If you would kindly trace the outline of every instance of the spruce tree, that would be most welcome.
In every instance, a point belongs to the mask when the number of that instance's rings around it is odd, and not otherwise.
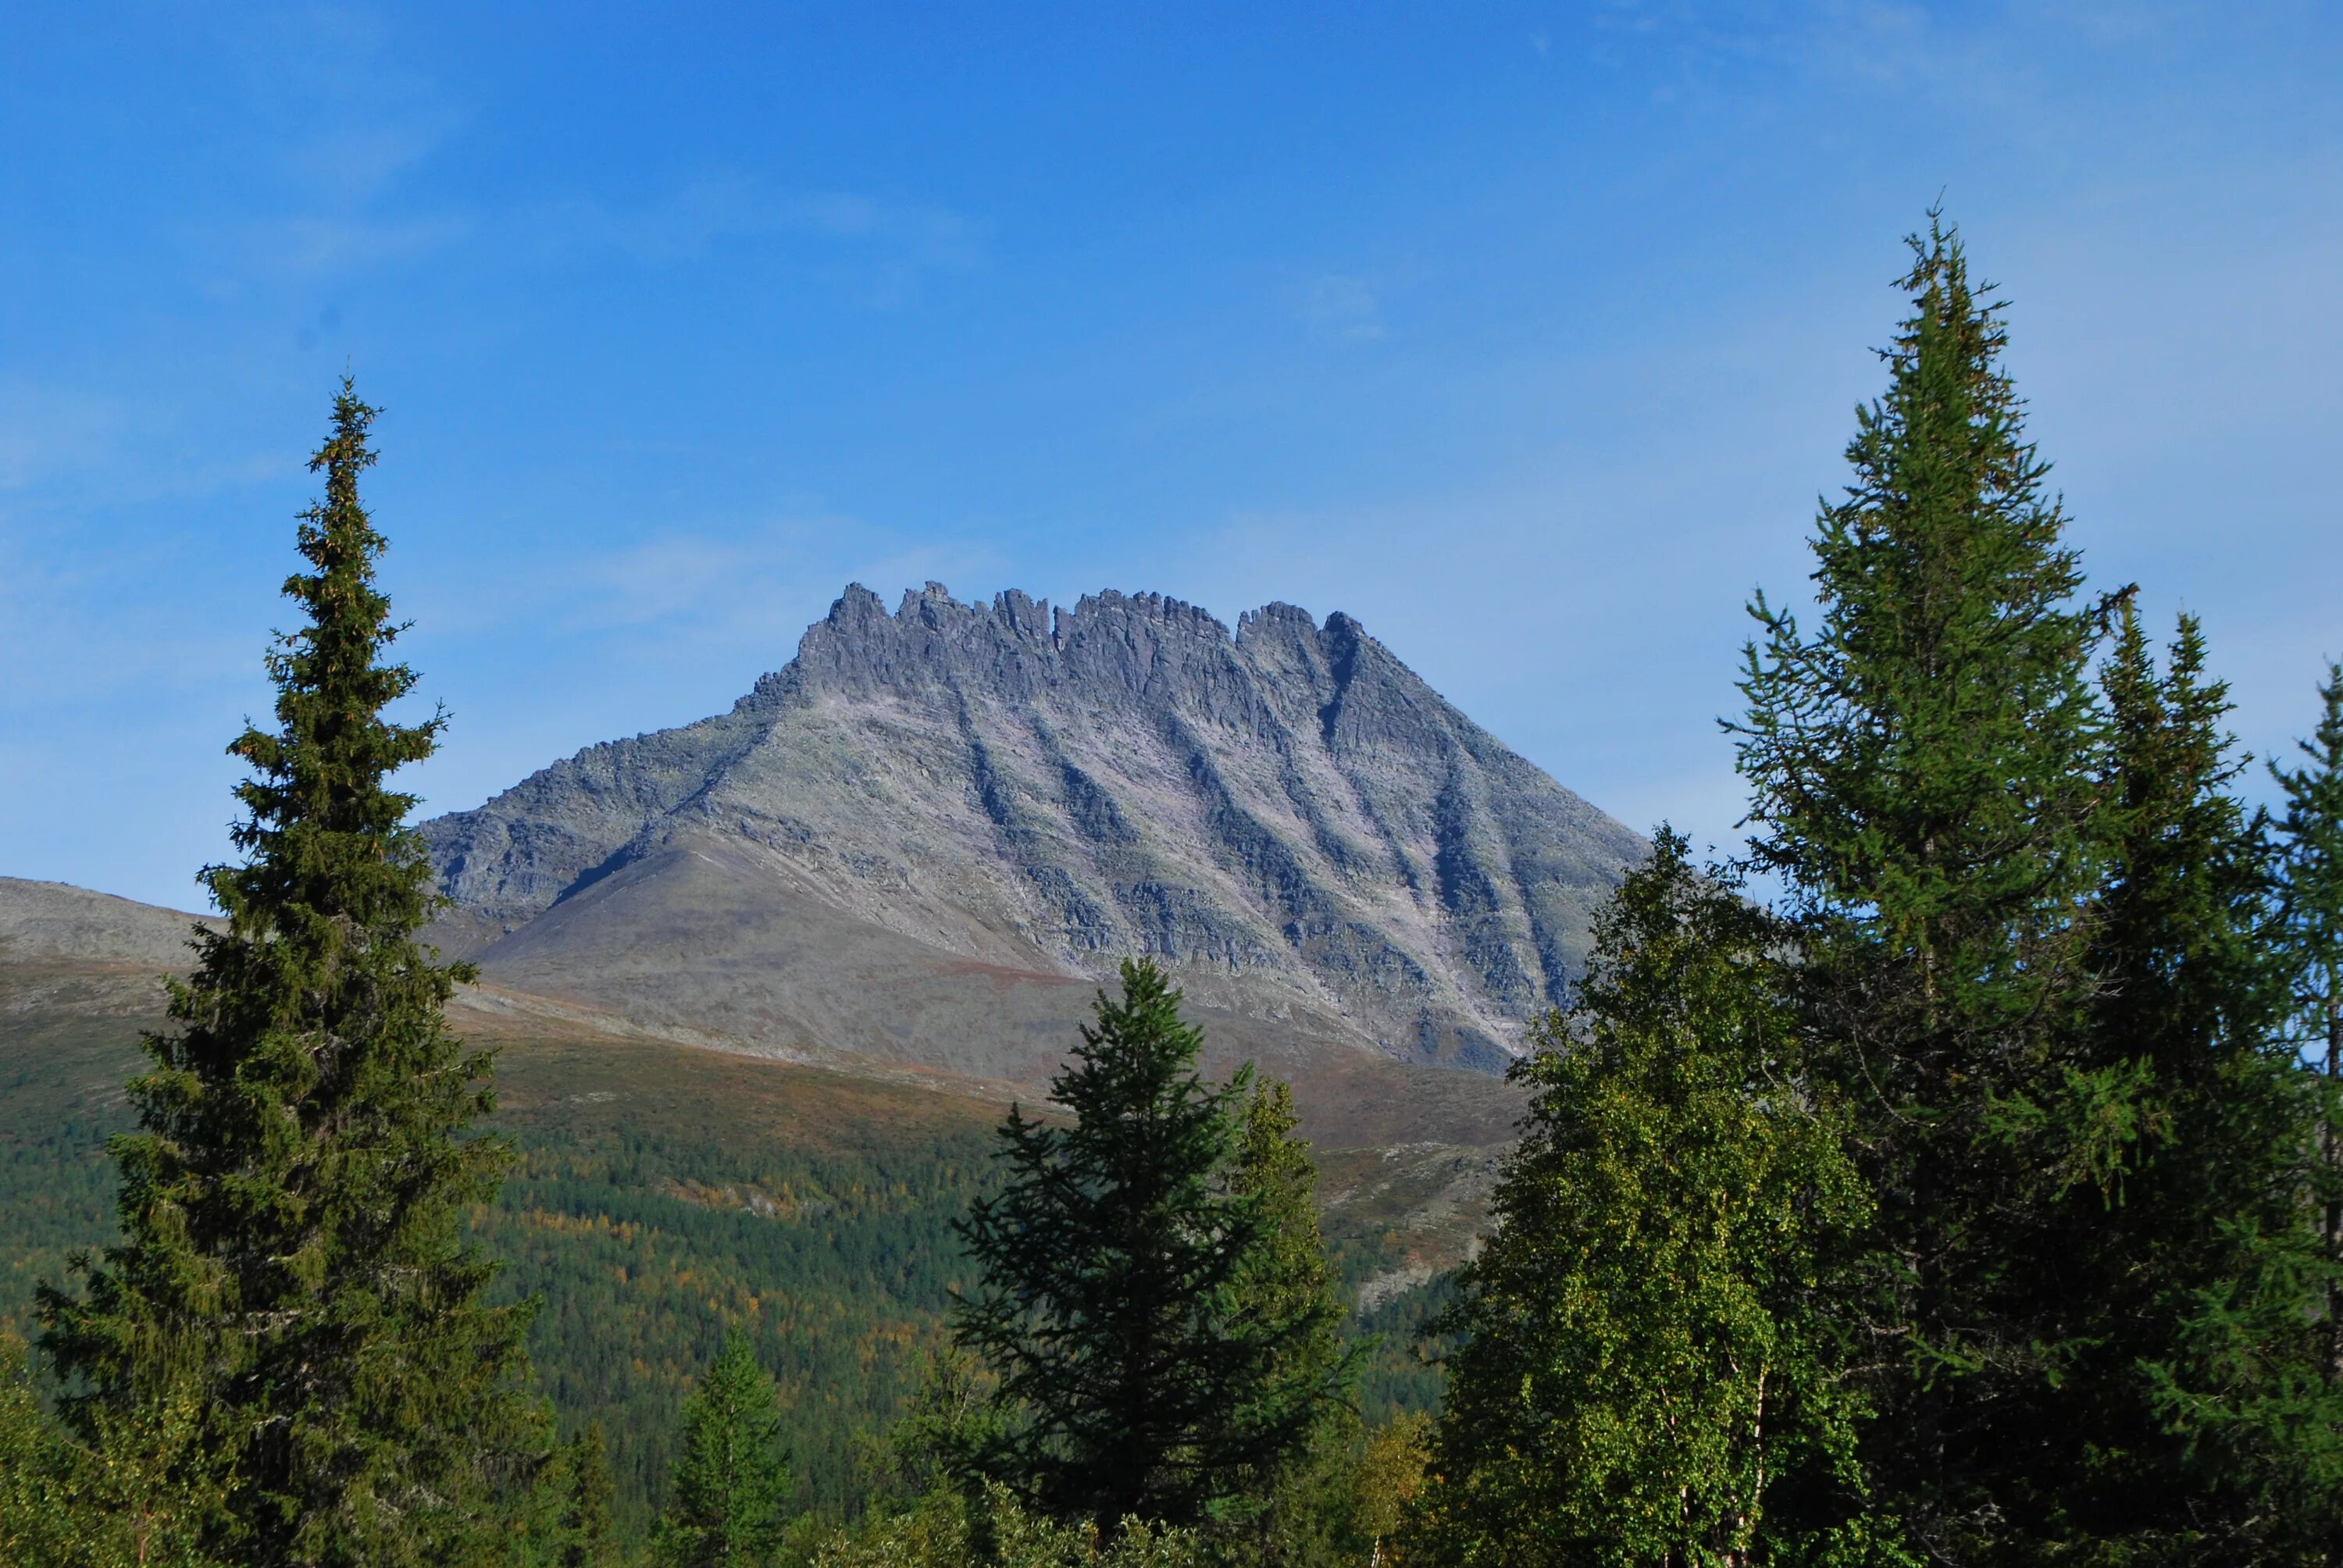
[[[2298,744],[2307,761],[2291,769],[2270,767],[2285,798],[2278,939],[2287,998],[2283,1037],[2299,1059],[2310,1064],[2320,1081],[2318,1142],[2322,1170],[2318,1225],[2326,1256],[2338,1269],[2343,1267],[2343,664],[2331,664],[2319,690],[2323,709],[2311,739]],[[2322,1305],[2328,1376],[2343,1380],[2343,1279],[2328,1284]]]
[[[164,1428],[154,1412],[194,1411],[193,1431],[157,1462],[213,1499],[203,1538],[214,1555],[243,1564],[461,1564],[488,1550],[504,1497],[525,1484],[543,1449],[531,1405],[519,1396],[527,1311],[485,1302],[495,1268],[462,1238],[466,1211],[494,1196],[508,1158],[499,1141],[466,1134],[491,1107],[490,1060],[448,1033],[442,1007],[468,970],[442,964],[416,938],[433,909],[432,872],[391,774],[432,754],[445,716],[407,725],[385,716],[417,678],[384,656],[398,633],[374,574],[385,544],[358,499],[374,413],[345,381],[333,405],[333,430],[309,466],[325,476],[325,498],[302,516],[297,541],[308,568],[284,584],[307,620],[269,655],[278,728],[248,727],[229,748],[249,769],[233,840],[244,858],[202,875],[226,922],[196,937],[196,970],[170,992],[171,1031],[147,1037],[152,1069],[129,1086],[139,1130],[116,1141],[122,1239],[85,1267],[82,1293],[45,1292],[45,1347],[70,1381],[65,1409],[92,1444]]]
[[[1238,1303],[1265,1279],[1256,1259],[1268,1232],[1261,1199],[1228,1190],[1238,1132],[1234,1111],[1251,1091],[1250,1073],[1215,1089],[1197,1070],[1201,1034],[1179,1017],[1179,994],[1151,961],[1125,961],[1119,1001],[1100,993],[1095,1024],[1051,1086],[1051,1100],[1072,1116],[1071,1126],[1030,1119],[1015,1107],[1002,1130],[1005,1190],[975,1204],[959,1230],[981,1282],[955,1309],[954,1338],[999,1373],[1001,1422],[963,1462],[971,1471],[1007,1484],[1061,1520],[1092,1519],[1107,1529],[1131,1518],[1182,1526],[1243,1515],[1257,1477],[1276,1473],[1306,1430],[1310,1402],[1278,1382],[1282,1354],[1309,1340],[1316,1308],[1248,1320]]]
[[[606,1442],[600,1422],[592,1422],[568,1444],[565,1456],[567,1495],[560,1523],[559,1568],[599,1568],[612,1561],[614,1549],[612,1508],[615,1488],[608,1460]]]
[[[2247,1167],[2266,1171],[2283,1155],[2296,1156],[2286,1204],[2241,1209],[2231,1221],[2247,1263],[2236,1281],[2197,1292],[2181,1355],[2163,1373],[2166,1409],[2174,1423],[2223,1462],[2221,1479],[2237,1500],[2222,1519],[2243,1513],[2249,1528],[2225,1531],[2262,1563],[2343,1563],[2343,668],[2330,664],[2320,695],[2321,717],[2295,769],[2271,767],[2286,804],[2279,828],[2276,916],[2269,936],[2278,1020],[2270,1046],[2293,1088],[2287,1134]]]
[[[745,1568],[771,1562],[784,1542],[788,1524],[786,1507],[792,1483],[776,1386],[757,1362],[745,1335],[736,1330],[728,1333],[723,1349],[700,1379],[684,1409],[682,1442],[654,1541],[654,1556],[663,1568]]]
[[[2086,914],[2095,885],[2103,719],[2088,681],[2099,617],[2077,599],[2081,572],[2000,358],[2006,341],[1998,305],[1972,285],[1959,241],[1934,216],[1904,283],[1914,308],[1887,350],[1888,393],[1859,412],[1845,499],[1823,508],[1814,545],[1819,621],[1813,630],[1758,598],[1759,638],[1747,652],[1739,764],[1752,789],[1753,868],[1781,886],[1796,953],[1797,1005],[1814,1070],[1849,1093],[1859,1162],[1876,1202],[1871,1290],[1851,1307],[1871,1356],[1859,1371],[1877,1410],[1865,1455],[1878,1485],[1905,1513],[1919,1547],[1946,1560],[1975,1559],[2004,1539],[2012,1496],[2037,1456],[2032,1433],[2009,1423],[2071,1352],[2044,1316],[2035,1261],[2066,1157],[2011,1129],[2063,1091],[2062,1056],[2084,1027],[2091,997]]]
[[[2042,1342],[2063,1348],[2055,1375],[2011,1393],[2001,1428],[2029,1447],[2002,1501],[2011,1533],[2040,1553],[2140,1560],[2286,1562],[2312,1503],[2314,1462],[2300,1439],[2336,1423],[2301,1402],[2316,1356],[2304,1309],[2319,1261],[2303,1201],[2308,1130],[2299,1070],[2270,1037],[2278,991],[2263,931],[2268,879],[2266,836],[2228,789],[2243,767],[2224,728],[2227,688],[2208,677],[2201,628],[2185,616],[2159,672],[2136,611],[2127,601],[2102,679],[2110,729],[2100,815],[2103,883],[2088,919],[2093,996],[2085,1031],[2060,1060],[2056,1091],[2009,1101],[2003,1125],[2045,1171],[2035,1250],[2016,1260],[2036,1281]]]
[[[1358,1422],[1348,1396],[1358,1356],[1342,1343],[1336,1276],[1324,1251],[1315,1195],[1316,1172],[1306,1144],[1295,1135],[1299,1123],[1288,1083],[1262,1076],[1244,1107],[1228,1184],[1232,1194],[1256,1204],[1260,1238],[1242,1265],[1235,1290],[1235,1316],[1257,1348],[1257,1362],[1250,1376],[1249,1407],[1238,1418],[1274,1457],[1241,1483],[1247,1503],[1259,1512],[1249,1555],[1264,1564],[1322,1561],[1341,1525],[1352,1442]]]
[[[1435,1563],[1617,1565],[1897,1561],[1891,1540],[1866,1519],[1853,1431],[1861,1409],[1842,1385],[1825,1292],[1869,1205],[1843,1145],[1841,1109],[1811,1091],[1782,997],[1774,924],[1727,883],[1698,873],[1681,837],[1663,827],[1652,855],[1598,916],[1589,970],[1570,1015],[1549,1017],[1513,1078],[1533,1091],[1521,1142],[1507,1161],[1494,1201],[1496,1225],[1477,1258],[1459,1271],[1459,1297],[1438,1327],[1456,1336],[1422,1507],[1416,1545]]]

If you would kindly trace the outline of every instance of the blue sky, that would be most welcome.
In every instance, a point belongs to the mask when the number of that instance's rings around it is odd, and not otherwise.
[[[850,578],[888,596],[935,578],[960,596],[1156,588],[1234,616],[1270,598],[1349,612],[1498,736],[1616,815],[1726,841],[1738,813],[1724,714],[1752,588],[1795,598],[1816,495],[1837,487],[1855,403],[1877,389],[1906,233],[1938,195],[2011,303],[2012,362],[2097,584],[2138,580],[2159,619],[2184,604],[2205,618],[2247,744],[2267,754],[2308,726],[2320,658],[2342,652],[2343,12],[2321,4],[887,6],[102,6],[21,0],[0,13],[0,869],[187,905],[196,867],[226,853],[228,737],[269,699],[258,665],[334,377],[348,364],[384,414],[370,491],[412,659],[455,718],[445,751],[412,777],[432,810],[467,807],[578,746],[714,712],[779,664]]]

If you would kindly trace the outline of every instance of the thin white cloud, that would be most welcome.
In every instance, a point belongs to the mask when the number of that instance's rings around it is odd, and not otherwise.
[[[1368,279],[1360,276],[1329,273],[1310,279],[1300,291],[1299,314],[1313,334],[1332,341],[1358,343],[1380,340],[1386,331],[1379,297]]]
[[[890,201],[849,192],[787,190],[741,172],[723,171],[696,176],[660,199],[630,208],[583,198],[538,207],[520,220],[525,238],[548,250],[612,248],[644,265],[663,266],[702,260],[729,242],[813,239],[854,252],[854,265],[842,275],[873,285],[873,293],[892,299],[927,273],[966,269],[984,260],[987,236],[982,226],[946,208]]]
[[[970,581],[999,575],[1000,553],[987,543],[946,536],[913,543],[902,533],[849,518],[819,516],[761,521],[722,530],[657,529],[618,548],[570,554],[556,563],[533,562],[528,570],[423,574],[402,603],[437,638],[480,644],[512,637],[564,638],[591,660],[623,644],[654,651],[653,658],[699,658],[772,648],[778,618],[801,617],[787,629],[789,646],[849,581],[860,580],[880,593],[933,579]]]
[[[124,421],[119,401],[19,379],[0,380],[0,491],[24,489],[105,462],[112,457]]]
[[[203,257],[226,269],[239,282],[291,277],[307,281],[347,277],[378,268],[410,263],[444,251],[477,232],[471,219],[457,214],[393,217],[310,214],[263,219],[196,236],[194,249]]]
[[[448,144],[463,124],[463,116],[444,106],[429,106],[386,110],[371,116],[354,116],[307,132],[286,146],[281,164],[293,181],[320,199],[341,205],[361,205],[380,197],[397,180],[417,168]]]
[[[74,518],[110,506],[183,500],[298,475],[307,457],[289,449],[189,452],[174,449],[170,437],[176,424],[165,399],[148,388],[134,397],[92,393],[65,383],[19,377],[0,379],[0,523],[24,549],[58,518]]]

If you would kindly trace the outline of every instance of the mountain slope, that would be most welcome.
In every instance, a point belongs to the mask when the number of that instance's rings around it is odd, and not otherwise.
[[[917,1387],[926,1350],[940,1342],[948,1286],[966,1274],[950,1223],[993,1181],[999,1096],[944,1072],[910,1074],[861,1062],[850,1072],[647,1040],[632,1020],[564,1011],[521,992],[468,989],[449,1010],[459,1033],[498,1048],[496,1131],[512,1139],[521,1160],[498,1202],[474,1216],[478,1238],[505,1266],[508,1295],[542,1298],[530,1344],[544,1385],[568,1422],[601,1421],[611,1442],[622,1518],[639,1533],[672,1459],[676,1411],[729,1325],[746,1327],[780,1379],[804,1505],[847,1511],[863,1493],[855,1457]],[[136,1034],[162,1023],[162,973],[188,968],[186,937],[198,918],[56,884],[0,878],[0,1330],[31,1331],[35,1282],[65,1280],[71,1253],[114,1236],[116,1176],[106,1139],[131,1123],[123,1080],[144,1068]],[[1364,1330],[1383,1333],[1364,1382],[1370,1413],[1423,1404],[1437,1386],[1408,1336],[1431,1302],[1423,1282],[1458,1261],[1482,1227],[1500,1149],[1478,1139],[1514,1104],[1503,1083],[1345,1050],[1308,1057],[1298,1089],[1317,1148],[1325,1232]]]
[[[1410,1060],[1494,1069],[1508,1060],[1522,1020],[1561,998],[1583,955],[1587,916],[1642,851],[1641,840],[1480,730],[1352,620],[1273,605],[1242,617],[1234,633],[1200,609],[1153,595],[1099,594],[1057,613],[1015,591],[971,607],[930,584],[891,614],[855,586],[803,638],[797,658],[723,714],[683,728],[594,747],[424,830],[457,910],[440,930],[447,946],[476,954],[492,981],[789,1055],[845,1054],[1031,1085],[1046,1078],[1101,980],[1123,955],[1151,954],[1172,969],[1212,1034],[1252,1055],[1292,1057],[1363,1049]]]

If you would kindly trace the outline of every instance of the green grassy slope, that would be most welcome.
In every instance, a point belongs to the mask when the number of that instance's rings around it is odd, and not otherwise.
[[[590,1414],[605,1422],[628,1523],[640,1527],[668,1467],[673,1417],[688,1386],[731,1322],[745,1325],[780,1379],[799,1462],[800,1503],[841,1513],[860,1501],[857,1448],[882,1429],[917,1382],[961,1267],[950,1223],[988,1182],[1000,1105],[944,1091],[691,1049],[596,1036],[550,1037],[520,1025],[499,1044],[500,1131],[522,1156],[500,1203],[477,1219],[481,1242],[508,1263],[505,1289],[543,1300],[532,1342],[539,1376],[569,1425]],[[136,1066],[137,1016],[121,983],[19,970],[0,978],[0,1322],[28,1328],[35,1281],[63,1278],[68,1252],[112,1233],[113,1176],[103,1141],[128,1122],[120,1083]],[[1422,1147],[1331,1152],[1323,1160],[1329,1231],[1345,1281],[1373,1302],[1362,1326],[1386,1335],[1362,1389],[1371,1416],[1436,1398],[1436,1377],[1412,1352],[1433,1270],[1450,1263],[1479,1221],[1481,1154]],[[518,1027],[466,1018],[485,1031]]]

